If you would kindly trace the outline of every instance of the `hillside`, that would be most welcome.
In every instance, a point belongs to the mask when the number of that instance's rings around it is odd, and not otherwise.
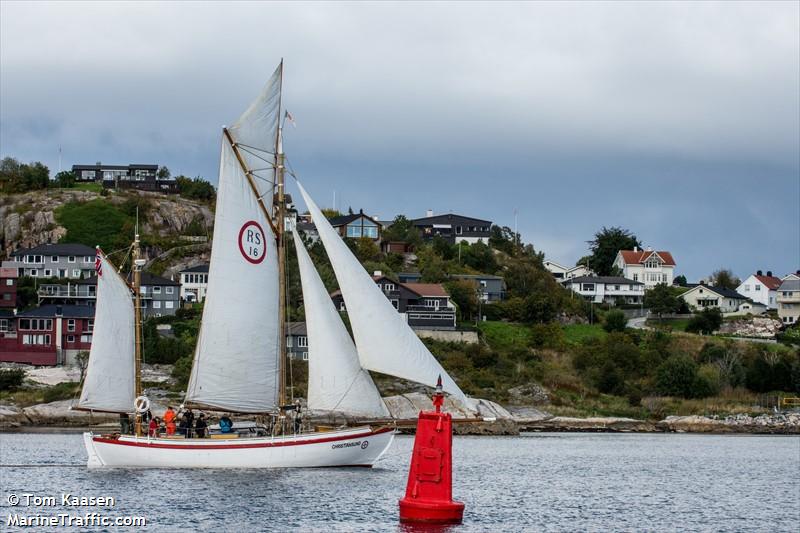
[[[141,238],[148,256],[154,258],[173,248],[179,247],[175,253],[154,265],[151,270],[160,272],[175,264],[191,262],[196,254],[198,260],[207,259],[208,244],[213,226],[213,208],[211,204],[184,198],[179,196],[137,191],[114,191],[96,192],[92,190],[66,189],[46,189],[18,194],[4,194],[0,199],[0,260],[6,260],[14,250],[51,242],[79,242],[89,246],[100,245],[108,253],[127,247],[133,239],[138,209]]]

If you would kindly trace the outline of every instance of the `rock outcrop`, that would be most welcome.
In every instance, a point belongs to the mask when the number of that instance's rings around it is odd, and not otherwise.
[[[763,414],[754,417],[746,414],[742,414],[724,417],[686,416],[669,416],[656,424],[659,430],[671,432],[710,433],[743,433],[766,434],[800,434],[800,413],[781,413],[777,414]]]
[[[727,321],[722,324],[718,333],[724,335],[741,337],[770,339],[775,338],[776,334],[780,331],[782,324],[779,320],[767,317],[753,317]]]

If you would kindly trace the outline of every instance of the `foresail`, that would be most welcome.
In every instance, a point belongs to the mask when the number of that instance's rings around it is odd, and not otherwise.
[[[276,243],[266,218],[229,144],[223,139],[208,286],[192,371],[186,395],[187,404],[237,412],[266,412],[276,408],[279,383],[278,361],[279,347],[279,281]]]
[[[236,143],[248,169],[255,178],[255,182],[260,194],[264,196],[271,202],[275,179],[275,170],[274,165],[279,131],[282,75],[282,63],[276,69],[258,97],[229,129],[232,136]]]
[[[303,294],[308,346],[308,407],[315,410],[336,411],[363,416],[388,417],[389,413],[371,377],[361,366],[355,346],[336,309],[302,241],[295,230],[293,235],[299,266]]]
[[[403,319],[330,224],[299,182],[299,189],[310,212],[335,272],[347,308],[362,368],[410,380],[433,387],[441,374],[445,391],[467,403],[465,395]]]
[[[99,249],[97,253],[97,296],[90,354],[81,395],[76,407],[80,409],[123,413],[132,412],[134,408],[135,384],[135,317],[131,289]]]

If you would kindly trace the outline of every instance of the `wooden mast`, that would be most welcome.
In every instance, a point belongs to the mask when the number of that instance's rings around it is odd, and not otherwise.
[[[286,400],[286,298],[285,215],[285,161],[282,143],[282,119],[281,114],[282,96],[283,61],[281,59],[280,68],[280,83],[278,95],[278,129],[276,139],[276,180],[277,194],[276,219],[278,254],[279,284],[279,353],[278,360],[279,382],[279,404],[282,415]]]
[[[142,394],[141,372],[142,362],[142,319],[140,290],[141,284],[141,270],[144,262],[140,257],[140,242],[138,232],[135,236],[132,255],[133,261],[133,277],[135,324],[135,397],[139,398]],[[136,436],[142,436],[142,414],[137,410],[135,416],[135,432]]]

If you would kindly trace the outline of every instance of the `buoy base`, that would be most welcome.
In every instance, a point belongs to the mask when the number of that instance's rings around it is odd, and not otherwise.
[[[400,513],[400,522],[420,522],[438,524],[456,524],[462,522],[464,507],[464,503],[455,501],[447,502],[427,502],[406,498],[399,501]]]

